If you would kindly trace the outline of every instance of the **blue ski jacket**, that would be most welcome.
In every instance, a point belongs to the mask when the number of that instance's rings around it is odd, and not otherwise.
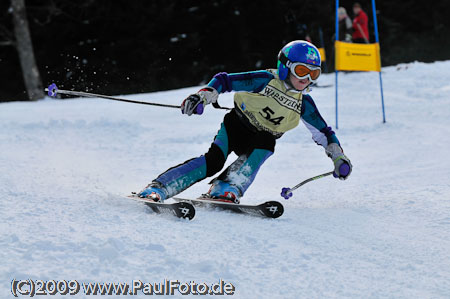
[[[312,139],[319,145],[326,147],[331,143],[335,143],[340,144],[333,130],[327,124],[320,114],[311,96],[295,90],[289,87],[284,81],[279,79],[275,69],[238,73],[220,73],[215,75],[207,85],[216,89],[219,94],[227,92],[235,91],[234,100],[236,113],[258,130],[264,130],[270,132],[277,138],[281,137],[285,132],[296,127],[301,119],[312,135]]]

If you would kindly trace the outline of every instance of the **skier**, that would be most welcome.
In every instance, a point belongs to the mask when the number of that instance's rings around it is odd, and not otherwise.
[[[309,85],[315,82],[321,73],[321,61],[318,49],[308,41],[298,40],[289,43],[282,48],[278,55],[278,69],[263,70],[240,73],[219,73],[203,88],[196,93],[188,96],[181,104],[182,113],[190,116],[194,114],[201,115],[207,103],[218,107],[217,99],[220,93],[235,91],[234,100],[235,108],[225,115],[219,131],[206,154],[189,160],[162,173],[137,195],[161,202],[181,192],[197,182],[213,175],[221,170],[229,154],[234,151],[238,157],[230,166],[211,182],[211,187],[206,196],[216,200],[238,203],[254,179],[261,166],[274,152],[276,140],[287,131],[296,127],[301,119],[311,132],[314,141],[325,148],[326,153],[334,163],[334,176],[344,180],[351,174],[352,163],[344,154],[337,137],[321,116],[309,92]]]

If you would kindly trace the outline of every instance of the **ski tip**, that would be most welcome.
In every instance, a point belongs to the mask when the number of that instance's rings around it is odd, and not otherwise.
[[[55,83],[51,83],[53,84],[49,85],[47,89],[45,90],[48,91],[48,96],[52,97],[56,97],[58,90],[58,88],[56,84]]]
[[[268,217],[273,218],[277,218],[283,215],[284,211],[284,207],[283,206],[280,202],[276,201],[269,201],[264,203],[264,214]]]
[[[192,204],[191,204],[187,202],[178,202],[177,204],[178,208],[178,212],[177,215],[181,218],[183,218],[191,220],[195,217],[195,209]]]

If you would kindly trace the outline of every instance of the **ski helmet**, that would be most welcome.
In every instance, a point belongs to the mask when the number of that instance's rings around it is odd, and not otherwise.
[[[302,63],[313,66],[317,67],[321,67],[321,59],[320,54],[318,50],[312,43],[302,40],[297,40],[289,43],[284,46],[280,51],[278,55],[277,70],[279,78],[282,80],[286,79],[289,73],[289,68],[286,64],[289,62],[294,63]]]

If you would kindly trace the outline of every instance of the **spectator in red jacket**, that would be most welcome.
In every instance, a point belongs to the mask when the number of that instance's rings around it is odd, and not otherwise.
[[[356,2],[353,6],[353,10],[355,17],[353,21],[353,31],[352,38],[354,43],[369,43],[368,20],[367,14],[363,11],[360,4]]]

